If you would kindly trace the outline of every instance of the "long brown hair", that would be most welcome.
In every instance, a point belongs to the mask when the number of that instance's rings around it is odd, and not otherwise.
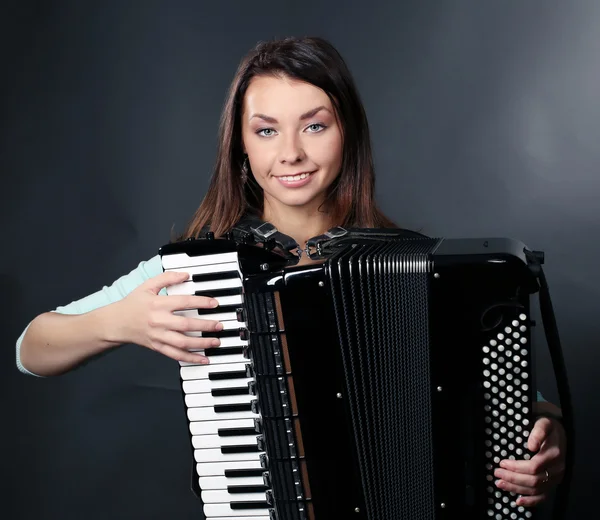
[[[204,226],[210,226],[216,237],[226,233],[248,212],[261,218],[263,211],[263,191],[249,172],[245,183],[241,171],[244,158],[241,128],[241,118],[245,93],[252,78],[261,75],[280,75],[309,83],[323,90],[330,98],[340,122],[344,138],[341,173],[329,188],[326,199],[331,221],[342,227],[398,227],[380,211],[374,199],[375,178],[368,121],[352,76],[344,60],[330,42],[318,37],[290,38],[260,43],[243,58],[231,84],[220,120],[217,158],[207,193],[181,238],[197,237]]]

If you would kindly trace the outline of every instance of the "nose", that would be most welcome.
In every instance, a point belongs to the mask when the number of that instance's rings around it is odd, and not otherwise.
[[[281,148],[279,152],[279,159],[282,164],[294,164],[302,161],[305,157],[305,153],[298,135],[290,135],[281,140]]]

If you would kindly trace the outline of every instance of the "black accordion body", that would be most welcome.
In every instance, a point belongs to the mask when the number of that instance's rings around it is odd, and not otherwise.
[[[186,309],[178,314],[222,321],[224,330],[209,335],[220,337],[222,346],[206,350],[210,365],[181,364],[180,373],[193,453],[193,486],[207,518],[262,520],[403,520],[464,519],[521,520],[534,516],[532,511],[516,505],[516,495],[496,488],[493,474],[502,459],[528,459],[527,438],[534,421],[533,406],[537,398],[531,337],[530,298],[539,288],[535,274],[536,258],[522,243],[509,239],[479,239],[407,238],[389,231],[361,230],[356,233],[324,236],[311,264],[297,265],[267,242],[259,243],[252,237],[202,238],[169,244],[160,249],[164,269],[191,273],[188,281],[168,288],[168,294],[212,295],[220,301],[218,309]]]

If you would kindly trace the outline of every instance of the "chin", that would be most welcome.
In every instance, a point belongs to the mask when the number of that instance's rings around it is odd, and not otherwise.
[[[317,200],[323,199],[322,197],[316,196],[285,196],[281,197],[273,197],[273,199],[277,201],[280,205],[296,208],[300,208],[304,206],[311,206],[315,204]]]

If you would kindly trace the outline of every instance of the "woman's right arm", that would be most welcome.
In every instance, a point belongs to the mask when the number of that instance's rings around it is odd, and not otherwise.
[[[17,366],[24,373],[40,376],[54,376],[70,371],[91,358],[125,343],[134,343],[159,352],[175,360],[196,363],[207,363],[207,357],[189,351],[218,346],[219,340],[211,338],[190,337],[184,332],[195,331],[215,331],[221,328],[219,322],[176,316],[173,311],[187,309],[213,308],[217,303],[213,299],[197,296],[166,296],[165,287],[188,280],[188,273],[168,272],[162,273],[159,257],[155,257],[148,262],[143,262],[132,272],[99,291],[84,298],[50,312],[42,313],[30,322],[17,341]]]

